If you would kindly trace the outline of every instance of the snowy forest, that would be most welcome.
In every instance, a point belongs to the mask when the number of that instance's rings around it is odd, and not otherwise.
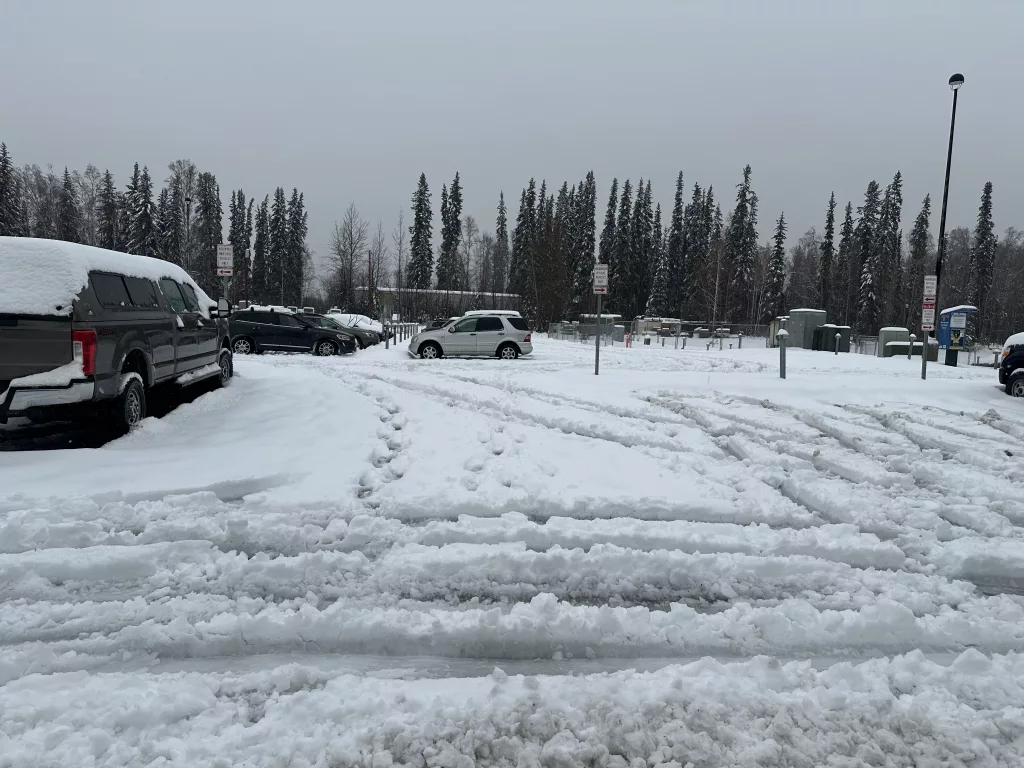
[[[120,188],[109,170],[102,172],[90,163],[83,172],[64,170],[63,175],[37,165],[15,166],[5,143],[0,145],[0,235],[56,239],[163,259],[184,267],[210,296],[220,295],[220,280],[216,275],[216,248],[223,240],[223,202],[215,174],[200,171],[192,161],[182,159],[170,162],[163,188],[157,193],[149,169],[135,164],[125,188]],[[232,298],[298,305],[304,294],[313,290],[312,256],[306,244],[307,220],[303,195],[295,188],[288,198],[283,187],[258,202],[240,190],[230,192],[228,239],[234,250]]]
[[[898,170],[886,186],[870,180],[862,200],[840,203],[833,194],[821,203],[822,224],[791,240],[783,211],[772,217],[771,237],[759,238],[759,200],[748,165],[726,197],[718,199],[712,186],[687,185],[680,171],[670,207],[656,202],[650,182],[612,179],[598,219],[599,194],[594,174],[556,186],[530,179],[521,190],[513,222],[503,192],[497,200],[492,232],[463,211],[464,191],[459,174],[441,186],[439,238],[435,238],[433,194],[423,173],[415,186],[408,215],[402,212],[390,233],[379,222],[373,230],[353,203],[335,224],[329,242],[329,261],[318,280],[306,239],[308,218],[302,193],[280,187],[259,201],[238,189],[230,194],[227,241],[235,247],[232,299],[372,311],[379,288],[519,294],[521,309],[538,328],[592,310],[591,279],[595,260],[609,264],[610,289],[605,308],[628,319],[641,315],[671,317],[751,329],[794,307],[825,308],[831,321],[870,335],[885,325],[919,327],[922,277],[934,268],[937,250],[932,228],[939,218],[929,195],[920,202],[910,233],[903,232],[903,178]],[[185,160],[174,161],[158,194],[148,169],[136,167],[123,190],[110,173],[89,165],[83,172],[14,165],[5,145],[0,145],[0,235],[48,237],[168,259],[186,268],[209,293],[216,294],[215,249],[223,238],[223,208],[216,176]],[[973,304],[979,308],[974,331],[981,340],[997,341],[1024,327],[1024,234],[1011,226],[998,238],[992,216],[992,184],[984,185],[974,226],[949,230],[938,305]]]

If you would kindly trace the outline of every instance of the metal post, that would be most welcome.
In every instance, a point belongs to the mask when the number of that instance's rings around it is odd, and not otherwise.
[[[738,336],[738,349],[742,349],[743,338],[743,334],[741,331]]]
[[[389,349],[390,345],[389,343],[390,339],[389,329],[388,325],[385,323],[382,325],[385,337],[385,350]]]
[[[780,351],[780,378],[785,379],[786,377],[786,344],[788,335],[788,331],[781,328],[777,335]]]
[[[595,376],[599,375],[599,363],[601,336],[601,321],[602,299],[602,294],[598,293],[597,296],[597,322],[596,326],[597,328],[595,350]]]
[[[937,303],[940,293],[942,266],[945,249],[945,231],[949,182],[956,112],[958,92],[959,87],[963,84],[963,76],[955,73],[948,82],[953,90],[953,98],[943,195],[940,219],[940,226],[938,244],[938,252],[935,271],[936,281],[935,299]],[[924,333],[922,356],[922,380],[926,379],[928,350],[928,339],[935,331]]]
[[[910,334],[910,343],[908,349],[908,360],[910,360],[912,356],[912,352],[914,344],[917,338],[915,334]]]
[[[835,333],[835,347],[834,354],[837,356],[839,352],[840,344],[842,338],[841,333]]]

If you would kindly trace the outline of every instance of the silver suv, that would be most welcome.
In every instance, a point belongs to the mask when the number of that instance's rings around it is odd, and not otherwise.
[[[501,312],[487,313],[477,311],[467,315],[445,327],[422,331],[412,337],[408,348],[411,355],[427,359],[436,359],[445,356],[494,356],[504,359],[513,359],[532,352],[531,332],[525,320],[519,316]]]

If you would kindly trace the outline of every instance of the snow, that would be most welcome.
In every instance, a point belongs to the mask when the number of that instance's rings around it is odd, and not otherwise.
[[[14,379],[10,381],[8,388],[23,387],[66,387],[72,382],[78,380],[84,380],[84,375],[82,363],[78,361],[73,361],[59,367],[46,371]],[[0,396],[0,403],[5,399]]]
[[[239,356],[232,382],[98,450],[4,453],[0,467],[0,765],[410,765],[1013,766],[1024,764],[1024,419],[989,369],[936,367],[922,383],[918,360],[789,350],[785,380],[780,380],[776,349],[603,348],[601,376],[593,376],[593,347],[536,336],[533,356],[518,360],[410,360],[401,345],[341,359],[296,355]]]
[[[943,315],[961,312],[977,311],[976,307],[972,305],[958,305],[953,307],[947,308],[940,310],[940,315]]]
[[[16,314],[67,315],[71,313],[73,300],[87,284],[89,271],[105,271],[157,281],[166,277],[191,286],[196,291],[202,313],[206,316],[214,303],[181,267],[165,261],[142,256],[124,254],[90,246],[59,241],[31,238],[0,237],[0,283],[3,287],[0,297],[0,312]]]
[[[1003,346],[1003,349],[1006,349],[1012,346],[1017,345],[1024,344],[1024,333],[1016,333],[1018,334],[1013,334],[1007,338]]]
[[[210,364],[186,373],[176,378],[176,383],[180,385],[187,385],[204,378],[219,374],[220,368],[218,364]]]

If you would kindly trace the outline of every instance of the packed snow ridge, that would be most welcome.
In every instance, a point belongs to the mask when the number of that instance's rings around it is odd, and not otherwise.
[[[341,358],[279,355],[236,357],[234,381],[98,450],[4,453],[0,465],[0,765],[615,766],[1018,766],[1024,763],[1024,418],[997,387],[991,369],[937,367],[923,385],[914,361],[788,350],[788,380],[777,379],[777,353],[747,340],[743,350],[605,347],[600,378],[592,375],[592,347],[536,338],[535,354],[519,360],[412,360],[401,344]]]

